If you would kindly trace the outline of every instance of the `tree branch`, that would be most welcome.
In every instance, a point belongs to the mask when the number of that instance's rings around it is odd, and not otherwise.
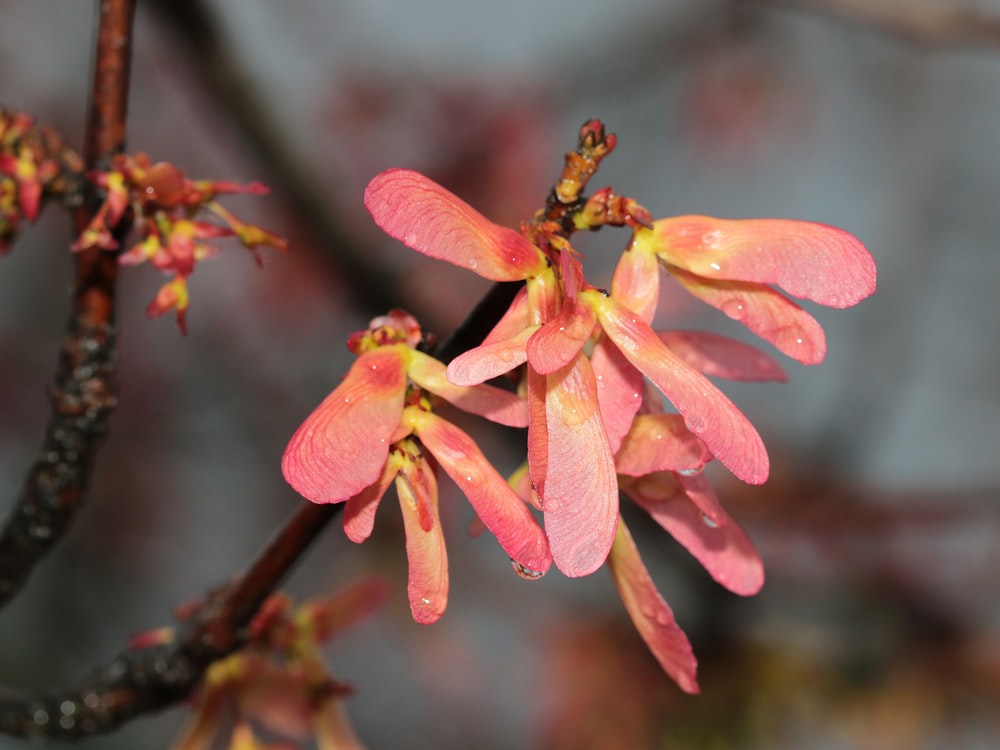
[[[0,606],[18,593],[36,563],[61,539],[84,500],[99,442],[116,402],[115,388],[114,301],[118,261],[113,253],[94,249],[76,254],[73,305],[51,394],[52,412],[40,452],[0,536]],[[124,148],[132,32],[135,0],[107,0],[101,4],[93,83],[85,140],[84,158],[87,170],[102,166]],[[100,202],[95,188],[88,185],[82,203],[73,215],[77,234],[86,227]],[[125,220],[115,229],[115,238],[121,241],[131,225]]]
[[[977,46],[994,47],[1000,45],[1000,18],[996,14],[964,4],[903,0],[776,0],[784,5],[797,6],[866,26],[920,45],[939,47]]]

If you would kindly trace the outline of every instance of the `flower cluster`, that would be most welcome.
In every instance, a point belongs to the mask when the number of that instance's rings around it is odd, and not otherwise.
[[[762,440],[748,420],[706,376],[748,380],[785,379],[779,364],[749,345],[716,335],[652,329],[662,268],[685,288],[802,363],[817,364],[826,354],[822,328],[807,312],[774,288],[831,307],[851,306],[874,292],[876,271],[868,250],[852,235],[826,225],[790,220],[722,220],[698,215],[656,220],[635,201],[605,188],[586,198],[581,194],[601,159],[613,150],[616,141],[597,120],[586,123],[545,208],[517,231],[494,224],[452,193],[416,172],[394,168],[375,177],[365,190],[365,205],[380,228],[412,249],[496,281],[521,281],[525,285],[483,343],[452,360],[432,387],[417,367],[413,348],[395,343],[392,356],[375,347],[382,359],[356,363],[343,383],[295,434],[284,459],[285,477],[305,498],[321,502],[348,500],[348,525],[371,494],[382,494],[396,463],[412,462],[406,447],[415,434],[468,493],[454,462],[475,460],[482,474],[488,473],[472,443],[443,458],[424,426],[430,419],[411,411],[415,384],[450,399],[444,389],[487,389],[486,381],[517,370],[528,435],[526,468],[510,479],[522,499],[543,513],[545,538],[554,564],[568,577],[586,576],[607,562],[629,614],[663,668],[687,692],[697,692],[696,665],[689,643],[653,583],[619,514],[619,492],[624,492],[694,555],[718,582],[740,595],[754,594],[763,583],[762,563],[750,540],[720,504],[701,469],[714,458],[744,482],[759,484],[766,480],[770,466]],[[607,291],[587,283],[580,256],[569,243],[572,233],[604,226],[628,227],[632,233]],[[412,505],[421,483],[411,478],[401,484],[400,503]],[[479,513],[498,539],[506,529]],[[430,501],[425,501],[430,526],[438,526]],[[525,563],[500,539],[515,561]]]
[[[172,164],[164,162],[152,164],[146,154],[130,155],[123,154],[115,157],[109,170],[93,172],[87,176],[106,192],[105,199],[88,226],[71,247],[76,251],[92,248],[115,250],[119,248],[112,231],[130,211],[134,219],[134,225],[140,239],[117,257],[122,265],[135,265],[147,261],[172,279],[163,285],[147,309],[147,315],[155,317],[174,309],[181,332],[186,332],[185,317],[189,299],[186,279],[193,273],[196,262],[213,256],[219,251],[211,241],[226,237],[236,237],[261,264],[260,248],[268,247],[284,252],[288,246],[284,239],[255,225],[244,223],[223,207],[216,199],[221,194],[242,193],[256,195],[267,194],[267,188],[259,183],[243,185],[225,181],[191,180]]]
[[[442,399],[463,410],[507,426],[524,427],[528,422],[527,404],[515,394],[490,385],[458,386],[448,381],[444,364],[418,349],[423,339],[417,321],[401,310],[373,320],[369,329],[352,334],[348,346],[358,357],[344,379],[296,431],[286,449],[282,464],[285,479],[304,497],[318,503],[346,502],[344,527],[349,538],[360,543],[371,534],[376,508],[390,484],[395,484],[404,522],[409,568],[408,592],[413,617],[420,623],[434,623],[446,609],[449,582],[445,546],[439,517],[436,466],[441,466],[469,499],[480,520],[492,533],[524,577],[539,577],[550,567],[551,557],[545,535],[529,510],[465,432],[433,412],[436,399]]]
[[[23,220],[35,222],[45,198],[63,194],[67,181],[67,175],[81,170],[82,166],[77,156],[63,144],[51,130],[37,127],[30,115],[0,109],[0,253],[6,252],[16,238]]]
[[[370,578],[328,599],[310,601],[294,608],[288,597],[277,593],[266,602],[252,622],[247,646],[238,652],[211,665],[192,699],[196,715],[172,750],[204,750],[224,746],[232,750],[261,750],[294,748],[314,737],[318,750],[360,750],[360,746],[340,706],[341,700],[351,694],[351,687],[332,678],[322,660],[321,647],[327,641],[379,607],[385,598],[385,585]],[[284,739],[276,744],[260,740],[257,729]]]

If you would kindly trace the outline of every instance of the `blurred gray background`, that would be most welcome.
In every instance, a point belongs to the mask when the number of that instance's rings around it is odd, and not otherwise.
[[[452,577],[450,608],[439,624],[422,628],[408,618],[401,525],[388,497],[370,542],[357,547],[331,527],[288,584],[298,597],[326,595],[372,570],[389,578],[392,594],[384,610],[329,646],[333,672],[358,690],[346,709],[370,748],[990,748],[1000,746],[1000,542],[1000,391],[997,300],[1000,295],[1000,39],[983,20],[957,30],[933,16],[922,42],[898,31],[943,9],[972,8],[1000,16],[1000,3],[879,0],[775,3],[662,0],[464,2],[160,1],[139,3],[128,149],[173,162],[194,177],[268,182],[274,195],[227,202],[239,215],[289,236],[292,253],[267,255],[263,272],[234,245],[195,272],[186,339],[168,317],[148,322],[142,312],[163,279],[151,268],[128,269],[121,276],[121,402],[97,466],[91,500],[69,536],[0,619],[0,683],[29,689],[69,684],[119,651],[130,634],[170,622],[172,608],[230,577],[247,563],[298,501],[280,477],[279,457],[293,429],[336,383],[350,362],[344,338],[391,304],[414,311],[427,329],[446,336],[488,283],[410,252],[378,233],[360,203],[364,184],[387,166],[415,167],[446,185],[495,220],[514,225],[541,205],[583,120],[600,117],[620,140],[593,183],[635,197],[657,216],[694,213],[731,217],[779,216],[832,223],[861,237],[879,264],[877,295],[847,312],[810,307],[829,335],[828,361],[811,369],[785,359],[790,384],[722,386],[755,423],[772,452],[773,479],[751,490],[718,473],[718,492],[760,547],[770,579],[760,596],[745,601],[716,588],[669,538],[628,515],[644,558],[702,659],[702,697],[686,697],[662,676],[634,632],[606,574],[569,582],[556,572],[529,586],[515,577],[491,540],[464,536],[471,512],[453,487],[442,481]],[[42,437],[50,382],[67,312],[69,220],[51,206],[0,265],[0,509],[13,500]],[[0,103],[31,112],[79,149],[87,95],[95,2],[4,0],[0,5]],[[178,707],[79,748],[167,748],[189,715]],[[741,335],[735,323],[666,287],[659,323]],[[605,281],[628,235],[607,230],[581,241],[590,281]],[[473,423],[470,430],[507,470],[518,463],[504,439]],[[2,749],[28,744],[0,737]]]

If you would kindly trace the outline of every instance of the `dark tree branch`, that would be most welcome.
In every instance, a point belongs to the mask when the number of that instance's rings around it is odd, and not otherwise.
[[[128,650],[73,688],[41,694],[0,693],[0,733],[28,737],[56,739],[74,739],[109,732],[138,716],[166,708],[188,697],[213,661],[226,657],[244,645],[247,627],[259,609],[331,520],[341,512],[345,504],[319,505],[303,502],[243,576],[209,596],[191,617],[180,635],[172,643]],[[439,356],[450,358],[479,343],[504,313],[520,283],[497,284],[439,350]]]
[[[76,254],[73,305],[51,394],[52,412],[40,452],[0,536],[0,605],[6,603],[20,590],[36,563],[61,539],[84,500],[99,442],[116,402],[115,387],[114,306],[117,266],[115,254],[95,248]],[[132,33],[135,0],[107,0],[101,4],[92,93],[86,131],[84,158],[87,170],[103,166],[124,147]],[[77,234],[87,226],[100,201],[92,185],[73,216]],[[128,220],[116,227],[115,238],[121,241],[129,228]]]

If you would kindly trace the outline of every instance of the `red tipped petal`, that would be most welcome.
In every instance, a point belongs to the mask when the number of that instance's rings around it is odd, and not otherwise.
[[[739,478],[750,484],[761,484],[766,480],[769,469],[768,457],[761,438],[745,416],[709,381],[673,354],[645,322],[610,298],[603,298],[598,306],[598,317],[603,328],[625,357],[660,389],[684,417],[687,427],[705,442],[716,457]]]
[[[825,358],[826,348],[825,334],[817,321],[798,305],[771,288],[760,284],[733,282],[710,282],[675,268],[671,268],[673,275],[690,293],[736,320],[789,356],[807,365],[817,364]]]
[[[532,367],[541,374],[549,374],[569,364],[592,334],[597,319],[589,306],[580,304],[573,300],[566,302],[559,314],[536,331],[527,342],[527,357]]]
[[[676,622],[672,611],[658,591],[640,557],[635,544],[624,522],[620,521],[609,559],[609,566],[623,602],[638,632],[664,670],[684,692],[696,695],[699,691],[696,677],[697,663],[689,641]]]
[[[433,258],[447,261],[494,281],[512,281],[526,279],[545,267],[545,259],[541,252],[524,237],[514,230],[495,224],[459,198],[425,176],[406,169],[391,169],[376,176],[365,189],[364,203],[378,226],[391,236],[413,249]]]
[[[524,363],[527,359],[526,345],[528,340],[537,329],[533,327],[523,330],[513,338],[482,345],[470,350],[455,358],[447,367],[447,379],[455,385],[466,386],[479,384],[504,374]]]
[[[747,596],[757,593],[764,583],[763,564],[751,540],[730,515],[720,508],[714,518],[707,515],[695,503],[675,476],[667,471],[635,479],[622,480],[622,489],[629,497],[646,510],[655,521],[668,532],[698,560],[716,581],[734,593]]]
[[[622,439],[629,429],[642,403],[643,385],[643,375],[625,357],[606,335],[602,335],[594,347],[591,359],[591,363],[597,382],[598,399],[610,449],[613,455],[618,452]]]
[[[514,491],[487,460],[472,439],[457,427],[431,413],[420,411],[414,415],[417,436],[467,497],[478,515],[512,560],[535,572],[544,573],[551,566],[551,557],[545,535],[532,514]]]
[[[687,429],[681,416],[676,414],[647,414],[636,417],[616,456],[616,467],[619,474],[639,476],[659,471],[700,471],[712,458],[712,453],[700,439]]]
[[[712,333],[692,331],[657,332],[661,340],[690,366],[706,375],[742,381],[772,381],[787,382],[788,378],[782,367],[773,359],[756,348],[741,341]]]
[[[802,221],[774,219],[728,220],[700,216],[681,216],[654,222],[662,258],[668,263],[709,279],[742,281],[777,285],[796,297],[810,299],[820,304],[841,308],[853,305],[873,293],[876,286],[876,268],[873,258],[861,242],[851,234],[827,225]]]
[[[549,539],[555,564],[568,577],[589,575],[603,564],[613,541],[618,517],[618,488],[613,459],[607,440],[597,398],[596,382],[587,357],[579,354],[572,364],[546,377],[547,470],[542,500],[546,532]]]
[[[418,623],[429,624],[437,621],[445,611],[447,604],[449,581],[446,549],[438,511],[437,483],[433,471],[424,459],[418,459],[417,463],[405,462],[396,480],[396,488],[403,517],[409,570],[408,575],[408,595],[413,618]]]
[[[345,533],[352,542],[359,543],[364,541],[371,535],[374,523],[375,515],[382,498],[399,471],[400,464],[394,455],[390,455],[384,465],[381,473],[377,481],[360,492],[347,500],[344,511],[344,524]]]
[[[287,482],[309,501],[320,503],[340,502],[352,497],[376,481],[384,466],[390,445],[389,440],[400,421],[406,384],[404,353],[399,347],[387,347],[362,354],[354,363],[342,382],[301,425],[289,441],[282,460],[282,471]]]
[[[527,402],[516,394],[493,386],[482,384],[469,387],[454,385],[447,380],[445,364],[419,351],[412,351],[408,376],[418,385],[461,409],[484,417],[498,423],[515,427],[526,427],[528,423],[528,413]]]

